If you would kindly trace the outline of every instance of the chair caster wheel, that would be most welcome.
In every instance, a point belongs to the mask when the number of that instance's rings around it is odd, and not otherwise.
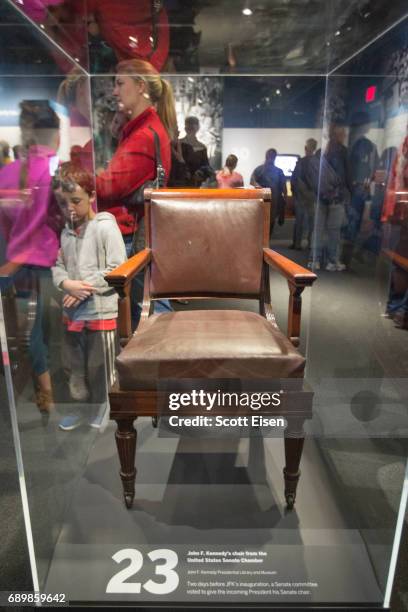
[[[152,417],[152,426],[153,428],[157,428],[158,426],[158,418],[159,417],[156,416]]]
[[[124,496],[125,504],[127,508],[128,509],[132,508],[133,504],[133,496],[131,495],[127,495],[125,494]]]
[[[295,500],[295,496],[293,495],[287,495],[286,498],[287,509],[290,510],[292,510],[294,506]]]

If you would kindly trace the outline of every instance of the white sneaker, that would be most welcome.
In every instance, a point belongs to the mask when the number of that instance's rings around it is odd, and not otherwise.
[[[95,429],[100,429],[102,425],[104,416],[103,414],[95,417],[93,420],[89,422],[89,426]]]
[[[326,270],[331,272],[338,271],[343,271],[346,269],[346,265],[338,261],[335,263],[329,262],[326,266]]]
[[[313,271],[320,270],[321,266],[319,261],[310,261],[307,263],[307,267]]]
[[[72,398],[77,401],[85,401],[89,399],[89,391],[86,384],[84,376],[79,376],[71,373],[69,380],[69,391]]]

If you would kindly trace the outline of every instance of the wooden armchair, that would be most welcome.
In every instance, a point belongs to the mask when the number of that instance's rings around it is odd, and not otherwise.
[[[117,359],[118,380],[110,393],[110,415],[117,423],[116,437],[126,506],[131,507],[134,497],[136,433],[133,423],[138,416],[158,417],[159,379],[198,379],[279,380],[283,391],[279,412],[288,422],[285,432],[285,496],[289,508],[294,504],[304,438],[303,425],[305,419],[311,417],[311,393],[304,390],[303,379],[305,360],[295,348],[299,344],[302,291],[316,280],[316,275],[269,248],[269,226],[271,193],[269,189],[193,190],[158,189],[145,191],[146,248],[106,276],[107,283],[115,287],[126,303],[131,280],[140,270],[145,269],[144,300],[140,324],[130,341],[130,324],[121,326],[125,347]],[[152,315],[152,299],[166,298],[233,298],[258,300],[259,313],[236,310],[188,310]],[[278,328],[270,305],[269,267],[273,268],[286,278],[289,286],[289,308],[287,338]],[[197,414],[197,408],[187,407],[182,415]]]

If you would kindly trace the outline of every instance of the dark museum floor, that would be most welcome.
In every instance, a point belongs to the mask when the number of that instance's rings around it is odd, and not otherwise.
[[[307,380],[314,388],[316,395],[316,416],[312,425],[333,490],[340,494],[339,511],[360,525],[368,548],[375,551],[376,544],[390,544],[398,510],[407,453],[406,407],[399,399],[407,396],[408,346],[406,330],[395,329],[392,321],[382,318],[388,285],[387,263],[381,259],[375,260],[365,256],[364,261],[354,262],[351,270],[344,273],[320,272],[313,292],[304,298],[303,352],[307,355]],[[58,536],[56,528],[87,464],[96,437],[93,431],[65,433],[57,430],[58,419],[69,409],[61,403],[46,427],[46,436],[27,392],[18,404],[23,456],[34,533],[42,533],[36,545],[38,558],[49,559]],[[1,376],[0,383],[2,412],[0,433],[1,517],[0,536],[2,544],[1,564],[2,572],[0,590],[28,590],[32,589],[13,446],[4,381]],[[408,610],[408,535],[405,521],[395,582],[392,607],[393,612]],[[286,286],[284,280],[272,278],[272,300],[279,324],[284,330],[287,304]],[[306,252],[294,252],[286,249],[288,228],[275,236],[274,248],[305,265]],[[47,564],[39,562],[39,573],[44,576],[48,570]],[[56,381],[62,378],[55,358]],[[381,559],[371,559],[375,567],[381,566]]]

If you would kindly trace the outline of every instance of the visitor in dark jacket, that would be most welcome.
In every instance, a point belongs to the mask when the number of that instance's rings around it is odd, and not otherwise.
[[[311,248],[312,235],[314,224],[314,216],[316,200],[316,193],[307,183],[305,177],[307,176],[310,159],[315,153],[317,146],[317,141],[311,138],[306,141],[305,148],[305,156],[298,160],[291,179],[291,186],[294,199],[295,221],[293,238],[293,242],[290,248],[300,250],[302,246],[302,240],[305,227],[307,231],[308,248]]]
[[[256,187],[263,187],[270,188],[272,193],[271,224],[271,234],[277,217],[279,225],[283,225],[286,201],[285,199],[287,194],[286,181],[282,170],[275,165],[277,150],[272,148],[266,151],[264,164],[256,167],[251,176],[250,184]]]
[[[347,148],[344,144],[346,134],[344,126],[334,124],[330,126],[328,143],[323,154],[319,151],[311,159],[308,170],[309,176],[309,184],[318,196],[318,200],[315,217],[315,223],[310,261],[308,266],[317,270],[321,268],[324,258],[326,262],[325,269],[331,272],[344,271],[346,267],[340,259],[340,251],[341,231],[345,216],[345,212],[350,200],[349,175]]]

